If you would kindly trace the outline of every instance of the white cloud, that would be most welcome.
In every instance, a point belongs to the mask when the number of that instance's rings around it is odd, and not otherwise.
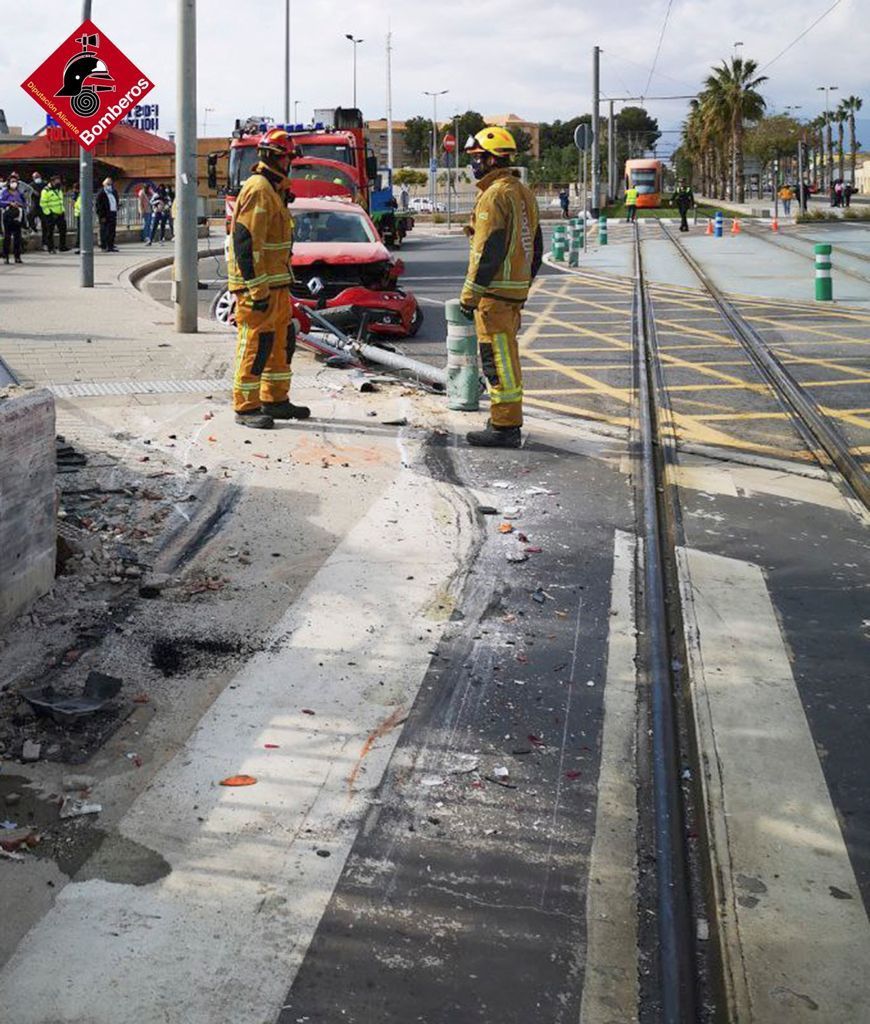
[[[608,95],[640,94],[671,95],[698,90],[711,65],[730,55],[734,41],[743,41],[742,53],[765,64],[825,10],[828,0],[782,0],[765,8],[753,0],[675,0],[650,90],[645,89],[668,0],[624,0],[619,4],[580,3],[576,0],[439,0],[356,0],[292,0],[292,97],[299,100],[299,118],[309,118],[313,108],[351,104],[352,46],[343,36],[348,31],[365,39],[358,49],[358,100],[367,117],[382,116],[385,110],[385,37],[389,20],[392,26],[394,117],[401,118],[432,111],[424,90],[451,90],[439,103],[439,116],[471,108],[487,113],[512,112],[538,120],[564,119],[590,109],[592,45],[602,46],[602,91]],[[209,134],[228,133],[235,117],[266,113],[283,116],[283,0],[200,0],[198,7],[198,121],[209,106]],[[772,109],[798,104],[807,118],[822,109],[818,84],[839,84],[841,95],[862,95],[870,111],[870,19],[861,16],[862,0],[846,0],[770,69],[764,92]],[[94,0],[94,21],[158,83],[152,99],[161,104],[161,130],[172,130],[175,122],[175,45],[177,4],[173,1]],[[26,30],[0,34],[0,103],[10,123],[33,129],[42,122],[41,112],[17,86],[78,23],[79,0],[63,0],[69,21],[60,22],[56,4],[51,19],[26,19]],[[685,114],[685,102],[650,102],[646,105],[664,128],[677,128]]]

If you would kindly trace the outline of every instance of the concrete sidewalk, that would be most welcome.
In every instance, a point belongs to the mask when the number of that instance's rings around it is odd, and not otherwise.
[[[134,290],[128,281],[131,271],[146,260],[172,256],[172,245],[148,247],[141,243],[126,246],[118,253],[95,255],[95,288],[79,288],[79,258],[71,253],[50,255],[42,252],[28,255],[24,264],[0,268],[0,301],[5,312],[0,327],[0,356],[22,384],[49,385],[105,381],[187,380],[225,377],[232,354],[232,341],[216,323],[200,322],[200,335],[176,335],[171,314]]]

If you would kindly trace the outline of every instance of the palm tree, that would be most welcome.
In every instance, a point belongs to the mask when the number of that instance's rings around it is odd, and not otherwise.
[[[858,145],[856,140],[855,123],[856,114],[860,111],[863,105],[862,99],[856,96],[850,96],[841,102],[840,107],[847,115],[849,124],[850,144],[851,181],[854,188],[856,177],[856,161]]]
[[[823,176],[824,156],[824,143],[823,132],[825,124],[825,114],[820,114],[808,124],[811,134],[813,154],[812,159],[812,181],[821,185]]]
[[[844,133],[844,127],[848,117],[847,112],[840,106],[833,112],[832,117],[837,126],[838,137],[837,148],[839,171],[839,178],[844,180],[845,174]]]
[[[756,88],[768,78],[757,74],[758,66],[756,61],[733,56],[729,64],[723,61],[720,67],[713,68],[705,83],[705,100],[709,110],[714,113],[717,121],[728,128],[731,143],[733,176],[736,180],[737,202],[743,202],[745,196],[743,174],[743,142],[745,121],[756,120],[762,116],[766,103]]]

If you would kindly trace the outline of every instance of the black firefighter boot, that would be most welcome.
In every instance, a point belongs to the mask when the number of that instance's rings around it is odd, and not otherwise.
[[[485,429],[478,431],[467,432],[466,439],[469,445],[477,447],[508,448],[515,449],[521,447],[522,439],[520,427],[499,427],[493,426],[491,420],[488,420]]]
[[[262,411],[266,414],[274,419],[289,419],[304,420],[310,417],[311,411],[309,407],[293,405],[288,399],[281,402],[262,402]]]
[[[235,412],[235,422],[244,426],[257,429],[271,429],[274,425],[273,418],[265,413],[261,408],[248,411],[240,412]]]

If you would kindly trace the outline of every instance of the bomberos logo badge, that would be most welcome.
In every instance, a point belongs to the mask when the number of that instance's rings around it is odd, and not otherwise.
[[[91,149],[101,140],[105,140],[112,128],[126,117],[155,86],[91,21],[86,21],[22,84],[22,88],[30,95],[84,148]]]

